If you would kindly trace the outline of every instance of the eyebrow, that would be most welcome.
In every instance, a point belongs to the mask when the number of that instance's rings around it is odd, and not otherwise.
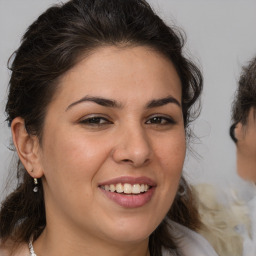
[[[149,108],[160,107],[165,105],[169,103],[173,103],[180,107],[181,107],[181,105],[178,100],[171,96],[169,96],[164,98],[158,99],[156,99],[149,102],[146,107]]]
[[[122,107],[122,105],[114,100],[104,98],[100,97],[84,96],[86,97],[81,98],[80,100],[76,101],[69,105],[66,109],[66,111],[70,109],[72,107],[83,102],[93,102],[97,104],[105,107],[120,108]]]
[[[99,105],[106,107],[117,108],[121,108],[123,107],[122,104],[117,102],[117,101],[110,99],[103,98],[101,97],[85,96],[79,100],[72,103],[66,108],[66,112],[67,111],[74,106],[81,103],[86,102],[93,102]],[[146,106],[147,110],[148,109],[156,107],[160,107],[170,103],[173,103],[180,107],[181,107],[181,105],[178,100],[171,96],[168,96],[168,97],[157,99],[155,99],[149,102]]]

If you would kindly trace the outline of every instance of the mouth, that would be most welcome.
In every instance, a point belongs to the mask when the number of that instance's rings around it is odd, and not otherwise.
[[[134,208],[141,207],[148,203],[152,198],[155,191],[156,185],[157,184],[150,179],[145,177],[133,178],[135,177],[121,177],[114,179],[110,180],[99,185],[100,189],[106,197],[120,206],[127,208]]]
[[[100,186],[100,188],[106,191],[108,191],[114,193],[129,195],[138,195],[144,193],[145,193],[150,189],[153,187],[147,184],[133,184],[127,183],[121,184],[123,183],[119,183],[117,184],[104,185]]]

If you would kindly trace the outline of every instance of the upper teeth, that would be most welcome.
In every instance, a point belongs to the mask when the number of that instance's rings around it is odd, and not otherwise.
[[[101,186],[104,190],[113,192],[129,194],[137,194],[148,191],[149,187],[149,185],[145,184],[132,184],[134,185],[127,183],[123,184],[119,183],[118,184],[114,184]]]

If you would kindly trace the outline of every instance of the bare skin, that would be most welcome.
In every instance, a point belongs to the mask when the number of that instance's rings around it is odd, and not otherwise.
[[[247,122],[246,124],[238,123],[235,129],[235,135],[237,139],[237,171],[238,173],[243,179],[251,181],[256,182],[256,124],[255,111],[252,107],[249,112]]]
[[[0,242],[0,255],[3,256],[30,256],[29,249],[28,250],[28,245],[26,243],[22,243],[17,246],[14,242],[11,242],[10,240],[2,244]]]
[[[37,137],[27,135],[22,118],[16,118],[12,124],[13,139],[21,161],[33,178],[42,178],[44,188],[47,224],[45,230],[33,244],[37,256],[75,255],[94,256],[102,255],[109,256],[149,256],[148,243],[150,235],[164,218],[174,200],[182,171],[186,148],[184,124],[181,103],[181,83],[173,64],[160,54],[145,47],[105,47],[99,49],[78,64],[61,77],[58,89],[53,101],[48,106],[43,129],[42,143],[40,144]],[[135,179],[141,188],[144,183],[151,189],[135,195],[126,195],[106,190],[109,185],[116,186],[124,180],[131,185]]]

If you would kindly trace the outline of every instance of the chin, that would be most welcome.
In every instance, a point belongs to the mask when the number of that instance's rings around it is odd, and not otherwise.
[[[141,225],[133,226],[129,225],[129,227],[117,228],[113,228],[111,234],[108,234],[112,239],[120,243],[128,243],[132,244],[143,241],[143,240],[147,240],[151,234],[154,230],[153,228],[149,229],[151,228],[147,225],[143,226]]]

